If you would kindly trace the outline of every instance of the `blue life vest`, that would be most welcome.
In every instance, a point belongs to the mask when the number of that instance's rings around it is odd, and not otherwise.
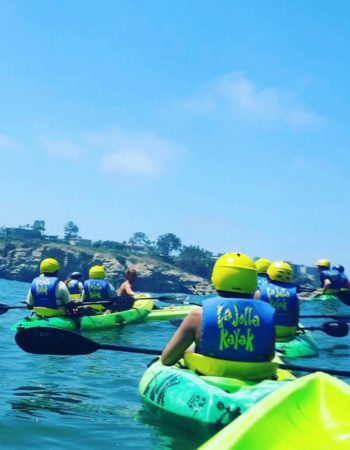
[[[196,348],[196,352],[208,356],[224,360],[250,362],[264,362],[271,361],[275,353],[275,344],[274,309],[266,303],[257,301],[258,300],[215,297],[207,300],[203,302],[201,344]]]
[[[89,279],[84,282],[84,301],[95,301],[97,302],[107,300],[109,299],[108,293],[109,291],[108,287],[108,283],[104,280],[98,279]]]
[[[259,289],[262,287],[260,286],[266,285],[269,281],[267,275],[268,274],[258,274],[257,281],[257,289]]]
[[[55,296],[56,287],[59,281],[57,277],[49,277],[41,275],[33,280],[31,287],[31,292],[33,299],[33,307],[42,307],[54,309],[57,309],[56,294]]]
[[[341,288],[349,288],[349,282],[348,278],[345,273],[340,273],[341,277]]]
[[[292,327],[298,326],[299,312],[299,303],[297,295],[297,285],[290,283],[282,283],[275,281],[262,286],[260,290],[260,299],[263,301],[268,303],[276,309],[275,318],[275,325],[279,326]]]
[[[69,282],[67,286],[68,290],[70,294],[81,294],[81,289],[79,289],[79,284],[81,283],[77,280],[74,280],[74,279],[70,281]]]
[[[337,290],[341,288],[342,286],[342,275],[339,271],[335,270],[324,270],[320,272],[320,279],[321,285],[323,288],[325,280],[330,280],[330,285],[326,288],[332,290]]]

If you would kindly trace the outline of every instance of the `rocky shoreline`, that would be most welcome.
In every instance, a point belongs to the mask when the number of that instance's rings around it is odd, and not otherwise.
[[[27,282],[31,282],[38,274],[39,265],[41,260],[48,257],[56,258],[61,265],[60,276],[61,280],[67,278],[72,271],[80,271],[86,279],[89,267],[98,263],[105,267],[107,278],[115,287],[123,280],[125,268],[134,268],[139,275],[135,285],[135,290],[142,292],[158,292],[209,293],[214,292],[209,281],[198,276],[185,272],[178,268],[155,258],[144,255],[131,254],[127,255],[118,255],[111,252],[79,247],[65,243],[47,243],[39,241],[34,243],[23,241],[11,241],[5,240],[0,243],[0,278]]]

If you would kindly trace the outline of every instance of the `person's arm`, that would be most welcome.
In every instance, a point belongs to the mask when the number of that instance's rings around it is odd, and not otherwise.
[[[202,313],[201,309],[193,311],[186,317],[172,337],[164,349],[161,356],[161,360],[164,365],[172,365],[182,358],[185,352],[192,343],[197,340],[198,342],[198,336],[200,336],[201,330],[201,317]]]
[[[323,289],[322,290],[323,294],[326,294],[326,292],[328,288],[331,284],[331,280],[327,278],[324,281],[323,285]]]
[[[63,306],[68,309],[72,309],[76,306],[74,301],[71,300],[68,289],[65,283],[61,281],[57,284],[56,291],[56,297],[60,302],[62,304],[57,306]]]
[[[260,299],[260,290],[256,290],[254,294],[254,299],[258,299],[256,300]]]

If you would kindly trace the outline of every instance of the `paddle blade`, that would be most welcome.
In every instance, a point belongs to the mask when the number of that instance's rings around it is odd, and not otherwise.
[[[337,296],[340,301],[348,306],[350,306],[350,291],[348,288],[347,290],[343,290],[337,293]]]
[[[0,315],[1,315],[7,312],[10,308],[9,306],[4,304],[0,304]]]
[[[93,353],[100,348],[100,344],[84,337],[77,333],[61,329],[46,327],[31,327],[33,328],[21,329],[15,334],[15,341],[20,348],[26,352],[37,354],[64,355],[80,355]]]
[[[342,321],[337,321],[333,322],[327,322],[323,324],[323,331],[327,334],[334,337],[344,337],[348,335],[349,331],[349,326],[346,322]]]

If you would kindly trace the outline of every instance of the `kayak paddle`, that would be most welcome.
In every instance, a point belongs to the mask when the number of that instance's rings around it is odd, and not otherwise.
[[[317,327],[305,327],[301,328],[304,330],[314,331],[316,330],[321,331],[330,336],[335,337],[344,337],[348,335],[349,331],[349,326],[346,322],[342,321],[330,321],[322,324],[321,326]]]
[[[25,329],[21,329],[16,333],[15,338],[17,345],[23,350],[29,353],[59,355],[83,355],[93,353],[98,350],[110,350],[137,353],[143,353],[153,355],[160,355],[163,351],[151,349],[129,347],[110,344],[101,344],[77,333],[66,330],[50,327],[33,327]]]
[[[350,315],[327,315],[329,314],[322,315],[324,314],[315,315],[309,314],[311,315],[300,315],[299,318],[302,319],[307,318],[316,319],[320,319],[320,318],[337,320],[344,321],[349,321],[350,319]]]
[[[312,327],[302,327],[302,330],[317,331],[321,331],[330,336],[335,337],[344,337],[348,335],[349,331],[349,327],[347,323],[343,321],[329,321],[320,326],[316,327],[310,326]],[[184,319],[172,319],[168,321],[173,325],[179,327]]]
[[[336,295],[341,302],[348,306],[350,306],[350,289],[345,289],[347,290],[342,290],[336,294]]]
[[[1,304],[0,302],[0,315],[4,314],[5,313],[9,310],[12,309],[27,309],[27,306],[10,306],[5,304]]]
[[[135,301],[141,301],[156,300],[167,303],[176,303],[187,304],[186,299],[189,297],[185,294],[170,294],[166,295],[162,295],[150,297],[145,298],[135,299]],[[105,305],[111,305],[121,303],[123,302],[123,297],[120,297],[120,299],[116,298],[104,301],[98,302],[99,301],[93,302],[86,302],[82,303],[76,302],[76,307],[83,306],[94,305],[98,304]],[[27,306],[24,305],[12,306],[0,303],[0,315],[4,314],[12,309],[27,309]]]
[[[350,289],[344,289],[334,294],[341,302],[348,306],[350,306]],[[201,306],[202,306],[202,300],[201,302],[197,302],[189,301],[187,295],[184,301],[180,294],[180,296],[173,298],[173,302],[175,303],[177,302],[181,304],[183,303],[192,305]],[[300,300],[309,300],[309,301],[313,300],[313,296],[307,298],[303,298],[299,297]],[[315,294],[314,298],[321,294],[315,290],[311,290],[316,293]]]
[[[15,340],[18,346],[26,352],[36,354],[63,355],[84,355],[93,353],[98,350],[108,350],[155,355],[161,355],[162,350],[146,348],[123,346],[108,344],[101,344],[73,331],[66,330],[50,327],[31,327],[33,328],[21,329],[15,334]],[[340,376],[350,376],[350,371],[313,367],[276,363],[277,366],[282,369],[308,372],[312,373],[318,371]]]

